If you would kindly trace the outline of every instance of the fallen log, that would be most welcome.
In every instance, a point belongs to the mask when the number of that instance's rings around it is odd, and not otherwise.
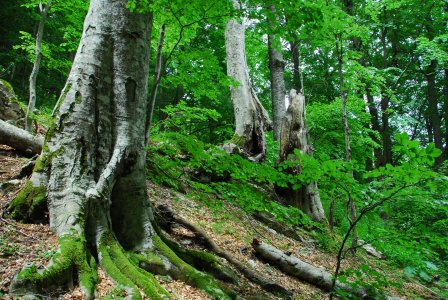
[[[30,155],[40,154],[42,147],[44,139],[40,136],[35,136],[26,131],[8,123],[4,121],[0,120],[0,143],[11,147]]]
[[[331,291],[332,283],[332,275],[326,271],[301,260],[299,258],[292,256],[286,254],[280,250],[270,245],[261,242],[254,238],[252,245],[257,254],[263,259],[268,262],[279,267],[284,272],[289,275],[293,276],[319,287],[326,291]],[[352,293],[358,297],[365,299],[367,296],[367,291],[362,288],[357,288],[355,289],[343,283],[337,282],[336,287]]]
[[[229,253],[217,245],[201,228],[179,216],[169,207],[165,205],[159,205],[156,210],[156,213],[160,215],[161,222],[169,223],[171,225],[175,223],[182,225],[193,232],[198,237],[199,237],[209,250],[213,252],[218,256],[224,258],[246,277],[249,280],[257,284],[267,291],[274,294],[280,295],[287,299],[291,298],[292,293],[282,286],[265,277],[236,259]]]

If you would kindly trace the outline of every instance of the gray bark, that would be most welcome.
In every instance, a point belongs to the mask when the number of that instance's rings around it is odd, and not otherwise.
[[[31,74],[29,80],[29,99],[28,106],[26,114],[25,130],[32,132],[32,113],[34,112],[36,100],[36,86],[37,76],[39,71],[42,55],[41,50],[41,46],[45,21],[47,17],[49,9],[51,8],[52,0],[48,0],[46,5],[44,9],[41,8],[43,2],[40,2],[39,6],[41,11],[41,15],[39,23],[36,37],[35,54],[35,60]]]
[[[263,259],[270,263],[272,263],[280,268],[283,272],[315,285],[326,291],[330,291],[332,287],[332,275],[324,269],[316,267],[294,256],[288,255],[276,248],[267,244],[259,242],[258,240],[254,239],[252,245],[257,254]],[[337,282],[336,287],[353,293],[360,298],[365,298],[367,295],[366,291],[362,288],[354,289],[347,285],[339,282]]]
[[[50,152],[59,154],[53,158],[49,172],[48,191],[47,195],[50,215],[50,225],[60,237],[74,229],[83,231],[80,215],[85,214],[86,223],[90,226],[90,238],[95,241],[99,232],[108,230],[113,231],[120,242],[125,248],[151,247],[150,238],[153,232],[151,224],[152,212],[147,200],[144,166],[145,162],[145,147],[147,95],[147,84],[149,66],[150,16],[146,14],[131,14],[125,7],[125,1],[93,0],[90,4],[90,8],[85,20],[82,38],[67,83],[59,100],[59,109],[56,113],[54,134],[50,136],[47,144]]]
[[[32,155],[40,153],[42,149],[43,139],[42,137],[33,135],[26,131],[8,123],[0,120],[0,144],[4,144],[16,149]]]
[[[273,113],[273,120],[274,140],[280,140],[282,118],[286,111],[285,102],[286,91],[284,77],[284,73],[285,63],[280,49],[277,50],[273,44],[277,43],[281,44],[277,36],[273,34],[268,34],[268,48],[270,76],[271,90],[272,105]],[[271,12],[275,14],[275,8],[272,4],[269,8]],[[270,20],[270,26],[272,23]]]
[[[293,150],[297,149],[303,154],[311,154],[311,148],[307,140],[307,129],[305,121],[305,97],[301,94],[297,94],[295,90],[291,90],[289,97],[290,104],[283,119],[280,143],[279,163],[283,162],[291,158],[296,159]],[[286,196],[288,199],[289,204],[300,209],[306,214],[316,221],[320,221],[324,219],[324,211],[320,200],[320,196],[318,190],[317,183],[314,182],[295,190],[291,187],[287,188]],[[302,167],[299,165],[294,172],[300,173]]]
[[[234,19],[227,20],[225,35],[227,66],[227,74],[239,83],[237,87],[231,86],[231,97],[234,109],[236,127],[234,137],[225,149],[229,152],[233,151],[235,145],[240,147],[249,153],[249,159],[257,161],[264,159],[266,152],[265,130],[271,129],[271,122],[267,112],[263,107],[256,95],[251,85],[246,58],[245,43],[245,25]],[[234,5],[236,9],[240,8],[238,4],[235,0]]]

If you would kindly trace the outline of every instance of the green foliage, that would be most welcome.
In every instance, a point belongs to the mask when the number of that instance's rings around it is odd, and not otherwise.
[[[192,137],[170,132],[154,135],[148,153],[149,176],[152,181],[179,189],[183,191],[186,185],[192,188],[191,192],[213,209],[218,210],[222,207],[222,201],[226,201],[237,205],[249,214],[258,211],[268,211],[275,215],[277,219],[291,226],[298,225],[308,228],[319,226],[313,222],[297,208],[284,206],[274,201],[266,194],[266,190],[271,190],[273,184],[284,186],[293,182],[297,183],[297,179],[290,175],[286,175],[267,164],[259,164],[251,162],[237,155],[228,155],[222,150],[209,144],[205,144]],[[206,195],[215,195],[213,198]]]

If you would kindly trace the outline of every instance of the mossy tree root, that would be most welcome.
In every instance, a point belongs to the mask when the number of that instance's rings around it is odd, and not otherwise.
[[[134,263],[134,262],[127,254],[111,233],[104,233],[100,239],[98,247],[99,257],[100,262],[108,275],[117,283],[119,287],[126,291],[128,295],[130,295],[132,300],[139,300],[141,297],[139,289],[141,289],[147,297],[154,300],[170,298],[169,293],[159,284],[154,275],[144,270]]]
[[[291,298],[292,293],[284,287],[265,277],[236,259],[229,253],[220,247],[199,227],[176,214],[172,209],[165,205],[159,205],[156,210],[157,214],[156,215],[158,222],[168,227],[168,230],[174,224],[179,224],[190,230],[199,238],[207,248],[218,256],[225,259],[246,277],[250,281],[257,284],[265,290],[276,295],[287,298]]]
[[[197,270],[179,257],[162,241],[158,235],[153,236],[155,250],[149,250],[137,253],[125,251],[114,237],[109,232],[102,235],[98,247],[98,252],[100,263],[108,274],[118,285],[123,290],[133,299],[141,299],[139,290],[143,291],[145,295],[151,299],[169,299],[170,295],[158,282],[153,274],[169,275],[176,279],[183,281],[202,290],[214,299],[231,299],[223,290],[212,277]]]
[[[94,258],[87,249],[84,237],[77,234],[67,234],[59,238],[59,247],[57,251],[53,256],[50,263],[47,268],[40,270],[34,265],[26,266],[16,275],[10,287],[10,292],[15,295],[40,294],[47,294],[54,291],[59,287],[72,287],[74,278],[78,279],[81,288],[86,295],[85,299],[93,299],[95,294],[95,289],[98,279],[96,268],[96,263]]]
[[[153,239],[157,255],[162,258],[163,261],[168,260],[170,265],[167,269],[167,274],[176,279],[181,280],[192,286],[196,287],[203,291],[214,299],[231,299],[231,297],[221,288],[213,277],[197,270],[191,265],[183,260],[157,235],[154,235]]]
[[[230,268],[227,268],[220,263],[216,257],[212,253],[205,251],[192,250],[182,246],[162,233],[158,232],[162,240],[184,261],[193,266],[197,269],[208,273],[220,280],[234,284],[238,284],[237,274],[233,272]]]

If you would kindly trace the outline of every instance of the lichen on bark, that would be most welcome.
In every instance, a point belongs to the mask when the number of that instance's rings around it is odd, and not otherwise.
[[[151,206],[147,198],[145,169],[146,154],[147,94],[149,66],[149,53],[152,18],[151,13],[131,13],[126,7],[126,1],[91,0],[89,10],[84,24],[83,35],[67,82],[54,114],[54,122],[46,136],[44,151],[29,182],[26,199],[47,199],[50,225],[59,238],[59,246],[49,266],[42,272],[33,267],[25,267],[13,282],[13,290],[22,294],[34,293],[41,288],[44,292],[58,286],[70,286],[70,282],[77,278],[88,300],[94,296],[96,281],[96,263],[98,263],[126,294],[133,299],[141,299],[140,291],[152,299],[164,299],[170,296],[158,283],[153,274],[143,269],[142,261],[158,267],[150,271],[170,275],[198,287],[216,299],[230,299],[213,278],[197,270],[181,259],[159,238],[153,224],[154,218]],[[34,186],[43,187],[35,198]]]

